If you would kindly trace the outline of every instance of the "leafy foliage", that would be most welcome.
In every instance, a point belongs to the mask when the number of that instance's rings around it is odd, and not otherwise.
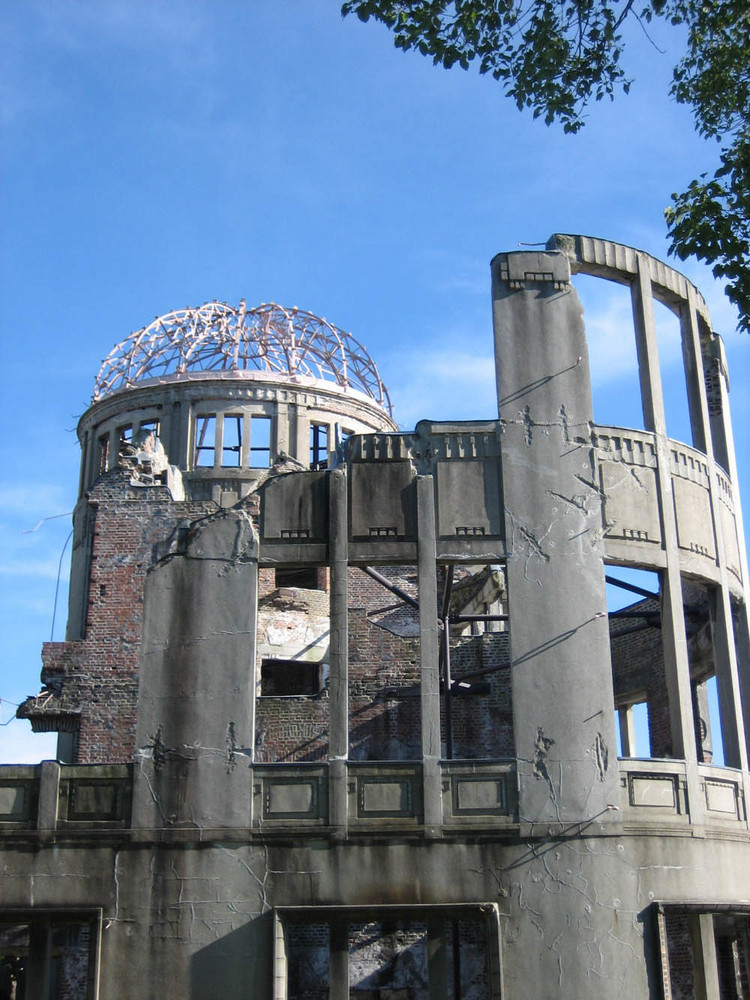
[[[657,17],[687,28],[686,53],[674,69],[671,93],[677,101],[692,107],[697,132],[724,144],[719,154],[720,164],[713,177],[692,181],[685,192],[672,195],[673,204],[665,211],[671,242],[670,251],[682,259],[693,254],[712,265],[714,274],[727,282],[727,294],[740,310],[739,327],[750,333],[750,4],[747,0],[654,0],[638,11],[633,0],[345,0],[341,12],[385,23],[393,32],[396,46],[404,50],[415,49],[446,68],[476,66],[499,81],[519,109],[527,108],[548,124],[559,122],[567,133],[580,131],[588,104],[628,91],[630,83],[620,63],[624,45],[621,28],[628,17],[645,23]]]

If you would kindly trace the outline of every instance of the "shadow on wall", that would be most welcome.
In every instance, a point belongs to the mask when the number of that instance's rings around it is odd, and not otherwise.
[[[197,952],[190,961],[190,1000],[243,1000],[247,997],[270,997],[272,992],[273,921],[271,912],[247,921],[243,926],[220,937],[216,941]],[[258,961],[257,956],[266,956],[265,961]]]

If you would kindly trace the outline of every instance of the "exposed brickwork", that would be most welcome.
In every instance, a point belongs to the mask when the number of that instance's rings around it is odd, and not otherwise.
[[[694,1000],[695,995],[695,988],[693,962],[693,950],[688,915],[679,913],[667,913],[666,920],[668,963],[672,1000]]]
[[[89,508],[90,553],[85,632],[83,640],[44,644],[42,680],[59,697],[58,711],[80,715],[76,763],[127,763],[133,760],[144,581],[159,545],[163,546],[182,521],[196,519],[215,509],[213,504],[190,502],[175,503],[164,487],[132,487],[128,473],[112,472],[100,478],[85,498]]]
[[[510,636],[508,632],[489,632],[478,636],[465,636],[452,640],[451,658],[452,676],[455,680],[479,670],[493,671],[470,679],[473,690],[479,689],[479,694],[455,694],[452,700],[453,758],[514,757],[513,715],[512,708],[510,658]],[[445,710],[444,705],[441,714],[441,728],[445,739]]]

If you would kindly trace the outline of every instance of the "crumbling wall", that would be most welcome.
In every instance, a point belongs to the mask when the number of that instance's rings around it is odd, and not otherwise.
[[[451,672],[454,683],[454,694],[451,700],[453,758],[510,757],[514,755],[513,717],[511,683],[510,652],[510,634],[506,632],[487,632],[480,635],[469,635],[451,639]],[[446,736],[445,701],[441,706],[441,730]],[[476,676],[469,677],[463,688],[460,684],[461,676],[487,671]]]
[[[133,487],[127,471],[114,471],[100,477],[81,503],[79,530],[76,545],[89,553],[85,560],[79,552],[79,562],[86,575],[79,581],[85,595],[85,612],[80,637],[66,642],[44,644],[42,680],[48,690],[32,702],[24,714],[52,731],[69,726],[71,718],[78,720],[74,763],[129,763],[134,754],[144,581],[157,548],[167,542],[181,524],[205,515],[215,505],[193,502],[175,502],[166,487]]]
[[[415,760],[421,757],[419,640],[400,636],[372,623],[363,609],[349,609],[349,697],[350,759],[355,760]]]

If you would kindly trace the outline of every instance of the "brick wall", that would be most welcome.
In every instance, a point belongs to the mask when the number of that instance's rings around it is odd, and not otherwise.
[[[174,503],[165,487],[132,487],[128,472],[112,472],[100,478],[86,497],[89,504],[90,560],[84,638],[76,641],[44,644],[42,681],[59,689],[61,710],[80,714],[76,763],[127,763],[133,760],[144,581],[158,544],[163,545],[183,520],[194,520],[214,510],[216,505],[193,502]]]

